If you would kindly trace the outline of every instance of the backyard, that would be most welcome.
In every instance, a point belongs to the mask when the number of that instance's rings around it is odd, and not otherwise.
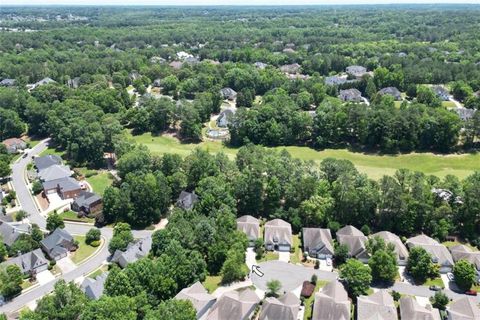
[[[202,283],[205,288],[209,293],[213,293],[220,285],[221,281],[221,276],[207,276],[204,282]]]

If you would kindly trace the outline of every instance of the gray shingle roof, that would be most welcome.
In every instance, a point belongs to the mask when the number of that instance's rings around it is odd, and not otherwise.
[[[293,63],[295,64],[290,64],[281,66],[280,69],[282,72],[287,73],[293,74],[298,73],[300,72],[301,66],[297,63]]]
[[[150,235],[148,237],[134,241],[128,245],[125,251],[117,250],[112,257],[111,262],[117,262],[122,268],[126,267],[130,263],[132,263],[143,257],[147,255],[151,249],[152,243],[152,239]]]
[[[52,165],[39,171],[38,176],[41,180],[45,181],[49,181],[63,178],[71,176],[71,172],[70,167],[63,165]]]
[[[341,283],[335,280],[329,283],[319,292],[315,294],[315,300],[313,309],[312,320],[350,320],[351,301],[349,301],[347,292]]]
[[[442,245],[435,240],[427,236],[422,234],[408,239],[406,243],[409,248],[416,247],[421,247],[427,251],[431,255],[434,262],[438,263],[442,266],[450,267],[454,264],[452,256],[446,247]]]
[[[284,295],[278,299],[273,297],[266,298],[264,304],[263,302],[262,310],[260,314],[259,320],[297,320],[300,305],[300,301],[294,294],[289,292]]]
[[[22,273],[27,274],[39,268],[48,264],[48,260],[45,257],[41,249],[37,249],[32,251],[10,259],[5,262],[4,265],[17,265],[21,269]]]
[[[409,296],[403,296],[400,300],[400,309],[401,319],[418,320],[440,320],[439,310],[431,307],[429,304],[427,307],[422,307],[413,297]]]
[[[456,263],[459,260],[463,259],[468,261],[476,266],[477,270],[480,270],[480,251],[474,251],[472,250],[468,247],[464,245],[457,245],[449,248],[450,251],[453,259]]]
[[[75,198],[74,203],[79,207],[89,207],[96,202],[102,199],[101,198],[97,193],[86,191],[82,191],[79,196]]]
[[[237,230],[241,231],[246,234],[248,239],[251,240],[255,240],[259,238],[260,236],[260,224],[258,219],[253,217],[249,215],[245,215],[241,217],[240,217],[236,220],[237,222]]]
[[[90,299],[94,299],[96,300],[100,298],[103,294],[105,282],[107,278],[108,274],[108,272],[104,272],[96,277],[95,279],[89,278],[85,278],[85,279],[81,285],[81,288]]]
[[[365,74],[367,73],[367,69],[365,67],[356,65],[352,65],[347,67],[346,70],[347,73],[352,75],[356,77],[361,77]]]
[[[202,284],[200,282],[196,282],[191,286],[182,290],[176,295],[174,299],[181,300],[187,300],[191,302],[197,312],[197,318],[203,314],[209,306],[215,302],[216,298],[209,294]]]
[[[398,236],[388,231],[382,231],[371,235],[370,238],[373,238],[378,236],[384,240],[386,244],[390,243],[394,245],[395,249],[395,253],[397,254],[397,259],[400,260],[407,260],[409,255],[408,249],[406,247]]]
[[[58,179],[43,182],[43,187],[48,190],[51,189],[59,188],[61,192],[66,192],[80,189],[81,188],[78,182],[74,178],[70,177],[66,177]]]
[[[285,244],[292,245],[292,232],[290,224],[281,219],[275,219],[266,223],[264,231],[265,233],[264,239],[266,244],[277,244],[281,245]]]
[[[65,229],[57,228],[49,235],[41,241],[41,245],[50,257],[60,256],[68,252],[73,244],[74,240],[72,236]]]
[[[234,100],[237,96],[237,92],[231,88],[227,87],[226,88],[222,88],[220,91],[220,95],[221,94],[223,99],[225,99]]]
[[[47,155],[45,156],[39,157],[35,157],[34,160],[35,165],[39,171],[49,167],[53,165],[58,165],[62,163],[62,159],[59,156],[55,155]]]
[[[392,297],[387,290],[383,289],[378,291],[370,296],[359,296],[357,302],[357,319],[362,320],[396,320],[398,319],[396,307],[394,301]]]
[[[243,320],[250,316],[254,310],[260,299],[252,289],[248,288],[241,291],[232,291],[224,293],[212,307],[205,320]]]
[[[192,209],[194,205],[198,200],[198,196],[193,192],[191,193],[186,191],[182,191],[179,196],[178,200],[177,201],[177,206],[186,210],[188,210]]]
[[[366,245],[367,237],[359,230],[353,226],[348,225],[338,230],[336,234],[337,240],[340,244],[343,244],[347,246],[349,251],[349,255],[353,257],[360,257],[366,255]]]
[[[464,297],[457,300],[450,304],[449,309],[448,307],[449,320],[480,320],[480,310],[477,303],[476,299],[472,297]]]
[[[455,111],[458,115],[459,117],[462,121],[466,121],[470,119],[475,115],[476,111],[477,110],[465,108],[456,108]]]
[[[303,243],[303,247],[304,251],[315,251],[318,253],[334,255],[334,251],[333,242],[331,234],[330,229],[313,228],[303,228],[302,233]]]
[[[357,89],[348,89],[344,90],[340,90],[339,96],[338,96],[341,100],[345,101],[349,101],[358,102],[362,101],[362,99],[361,92]]]
[[[21,233],[14,227],[8,223],[6,222],[0,221],[0,234],[2,237],[4,245],[5,243],[7,246],[11,246],[20,235]]]
[[[390,95],[395,98],[394,99],[398,101],[402,99],[401,94],[401,92],[395,87],[385,87],[387,88],[383,88],[377,92],[379,93],[377,94],[384,95]]]

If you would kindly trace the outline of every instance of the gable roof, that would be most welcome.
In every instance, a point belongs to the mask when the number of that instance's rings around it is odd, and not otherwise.
[[[57,188],[60,189],[60,192],[66,192],[80,189],[81,188],[78,182],[74,178],[70,177],[66,177],[58,179],[43,182],[43,187],[48,190]]]
[[[243,320],[250,315],[260,300],[260,299],[252,289],[248,288],[241,291],[232,291],[224,293],[212,307],[205,320]]]
[[[335,76],[330,76],[325,78],[325,84],[328,85],[340,85],[346,83],[348,78],[347,77],[346,75],[341,76],[339,75],[333,75]]]
[[[48,77],[46,77],[39,81],[34,84],[34,88],[38,87],[39,86],[48,84],[52,83],[56,83],[56,81]]]
[[[292,245],[292,234],[291,225],[285,221],[281,219],[273,219],[275,220],[268,221],[265,225],[264,231],[265,233],[265,243],[272,243],[287,244]]]
[[[340,90],[338,98],[339,97],[341,100],[346,101],[361,101],[362,99],[361,93],[358,89],[352,88],[353,89]]]
[[[74,200],[74,203],[79,207],[89,207],[96,202],[102,199],[101,198],[97,193],[86,191],[82,191],[78,197]]]
[[[225,87],[220,90],[220,94],[222,95],[223,99],[230,99],[234,100],[237,95],[237,92],[231,88],[229,87]]]
[[[207,306],[211,303],[217,299],[209,294],[202,284],[198,281],[191,286],[186,288],[185,288],[178,293],[174,298],[178,300],[189,300],[197,311],[197,315]]]
[[[442,266],[453,266],[454,262],[452,256],[446,247],[442,245],[435,240],[423,234],[413,237],[409,238],[406,243],[409,248],[416,247],[421,247],[427,251],[431,255],[434,262],[438,263]]]
[[[400,300],[400,309],[401,319],[418,320],[440,320],[439,310],[431,307],[429,304],[427,307],[422,307],[413,297],[407,296],[403,296]]]
[[[236,220],[237,222],[237,230],[238,230],[246,234],[248,239],[256,239],[260,238],[260,224],[258,219],[253,217],[249,215],[245,215],[241,217],[240,217]]]
[[[96,277],[95,279],[89,278],[88,277],[82,282],[81,287],[81,288],[90,299],[94,299],[96,300],[100,298],[103,294],[105,282],[107,278],[108,274],[108,272],[104,272]]]
[[[379,93],[377,94],[384,95],[390,95],[396,99],[397,100],[401,100],[401,92],[395,87],[385,87],[387,88],[383,88],[377,92]]]
[[[69,251],[71,245],[74,241],[73,237],[66,230],[61,228],[57,228],[51,234],[44,238],[41,242],[42,246],[50,257],[58,256],[63,254]]]
[[[6,87],[10,86],[14,86],[16,82],[16,80],[14,79],[6,78],[1,81],[0,82],[0,86],[6,86]]]
[[[2,237],[4,245],[11,246],[20,235],[21,233],[15,227],[8,223],[3,221],[0,221],[0,234]]]
[[[348,247],[349,255],[353,257],[356,257],[362,254],[366,254],[366,245],[367,237],[359,230],[353,226],[348,225],[338,230],[336,234],[337,240],[340,244],[344,244]]]
[[[49,181],[63,178],[71,176],[71,172],[70,167],[63,165],[58,165],[56,164],[40,170],[38,174],[38,176],[41,180],[45,181]]]
[[[5,262],[4,265],[17,265],[24,274],[31,272],[40,267],[48,264],[48,260],[45,257],[41,249],[36,249],[32,251],[10,259]]]
[[[386,244],[390,243],[394,245],[396,256],[397,254],[397,259],[401,260],[405,260],[408,258],[409,254],[408,250],[401,240],[397,235],[392,233],[388,231],[381,231],[379,232],[371,235],[370,238],[378,237],[382,238],[385,242]]]
[[[397,311],[392,297],[387,290],[383,289],[369,296],[359,296],[357,300],[357,318],[364,320],[398,320]]]
[[[472,249],[464,245],[457,245],[449,248],[450,251],[453,259],[456,263],[459,260],[463,259],[468,261],[476,266],[477,270],[480,270],[480,251],[472,251]]]
[[[462,121],[466,121],[470,119],[475,115],[476,111],[477,110],[465,108],[455,108],[455,112],[457,113],[459,117]]]
[[[147,255],[151,249],[152,243],[152,239],[151,236],[131,242],[127,247],[125,251],[116,250],[110,262],[117,262],[120,266],[124,267],[130,263],[132,263],[143,257]]]
[[[26,142],[23,140],[22,139],[13,137],[14,138],[9,138],[2,141],[2,145],[3,144],[7,147],[11,147],[13,146],[18,147],[22,147],[26,145]]]
[[[341,283],[336,280],[329,283],[319,292],[315,294],[315,300],[313,308],[312,320],[350,320],[351,301],[349,301],[347,292]]]
[[[476,299],[472,297],[463,297],[451,303],[448,309],[449,320],[476,320],[480,319],[480,310],[477,303]]]
[[[62,163],[62,159],[57,155],[45,155],[47,156],[35,157],[34,160],[35,165],[39,171],[44,169],[53,165],[59,165]]]
[[[264,304],[263,302],[262,310],[260,314],[259,320],[276,320],[280,319],[285,320],[297,320],[300,305],[300,301],[293,293],[289,292],[279,298],[270,297],[266,298]]]
[[[365,74],[367,73],[367,69],[365,67],[357,65],[347,66],[346,71],[347,73],[352,75],[356,77],[361,77]]]
[[[303,228],[302,233],[303,243],[303,247],[304,251],[314,250],[319,251],[330,254],[334,253],[333,243],[331,234],[330,229],[312,228]]]
[[[177,206],[186,210],[188,210],[192,209],[194,205],[198,200],[198,196],[193,192],[191,193],[186,191],[182,191],[179,196],[178,200],[177,201]]]

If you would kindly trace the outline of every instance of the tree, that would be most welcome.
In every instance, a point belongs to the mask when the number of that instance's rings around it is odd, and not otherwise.
[[[101,233],[99,229],[95,228],[91,228],[86,234],[86,238],[85,240],[86,244],[90,244],[95,241],[99,241],[101,236]]]
[[[0,294],[4,296],[7,299],[11,298],[20,293],[22,289],[21,285],[23,281],[23,277],[22,273],[20,269],[17,265],[8,265],[4,270],[0,270]]]
[[[37,224],[32,224],[31,232],[30,233],[32,240],[33,240],[38,243],[43,240],[44,235],[40,228]]]
[[[136,310],[137,308],[135,299],[129,297],[123,296],[118,296],[112,297],[104,295],[98,300],[91,301],[87,304],[82,312],[80,319],[85,320],[108,320],[112,319],[125,320],[137,320],[137,314]]]
[[[468,261],[462,259],[458,261],[454,264],[453,271],[455,282],[460,289],[465,290],[469,290],[475,282],[477,278],[476,267]]]
[[[365,294],[369,288],[372,280],[371,271],[370,267],[365,265],[358,260],[354,259],[349,259],[345,264],[340,267],[340,277],[344,279],[348,286],[348,290],[352,296],[356,297],[360,295]]]
[[[7,256],[8,252],[5,245],[3,241],[3,238],[0,234],[0,262],[6,261],[5,260]]]
[[[41,182],[37,180],[32,184],[32,191],[34,195],[36,195],[40,194],[43,190],[43,186]]]
[[[377,250],[371,257],[368,262],[368,264],[371,269],[372,273],[372,277],[374,281],[393,283],[397,275],[398,270],[397,265],[397,260],[396,256],[394,252],[389,250]]]
[[[437,291],[433,297],[430,297],[430,302],[431,302],[433,307],[438,309],[441,310],[445,310],[447,305],[450,301],[450,300],[447,295],[443,292],[441,291]]]
[[[279,280],[273,279],[267,282],[267,289],[266,296],[269,297],[277,297],[279,296],[279,292],[282,286],[281,282]]]
[[[245,263],[245,253],[244,248],[240,245],[236,244],[227,252],[227,258],[224,263],[221,270],[222,279],[222,283],[227,284],[236,281],[243,280],[249,272],[248,268]]]
[[[192,106],[186,105],[183,110],[181,117],[180,131],[180,135],[183,140],[192,141],[199,141],[201,138],[201,128],[202,126],[200,117],[197,110]]]
[[[49,232],[53,232],[54,230],[58,228],[62,228],[62,230],[65,226],[63,219],[56,211],[54,211],[47,216],[46,223],[46,228]]]
[[[114,227],[113,236],[109,244],[109,251],[112,255],[116,250],[120,250],[122,251],[126,249],[129,243],[133,241],[133,235],[131,231],[130,225],[126,223],[119,223]]]
[[[339,266],[343,264],[347,261],[349,255],[349,251],[348,247],[344,244],[342,244],[336,243],[335,246],[334,251],[335,263],[338,267]]]
[[[12,172],[10,165],[7,161],[0,161],[0,178],[9,177]]]
[[[145,316],[145,320],[169,319],[182,320],[196,320],[196,311],[193,306],[191,302],[187,300],[183,300],[169,299],[171,300],[164,301],[154,310],[149,311]]]
[[[410,251],[406,269],[416,282],[423,283],[430,277],[435,277],[436,269],[429,253],[424,249],[420,247],[413,247]]]

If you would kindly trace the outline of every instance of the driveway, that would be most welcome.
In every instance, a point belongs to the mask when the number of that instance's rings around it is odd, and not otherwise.
[[[290,260],[290,252],[278,252],[279,254],[279,261],[282,261],[288,263]]]
[[[247,248],[246,255],[246,264],[251,271],[252,267],[252,266],[256,264],[256,256],[255,252],[253,248]]]
[[[48,270],[47,270],[37,273],[36,277],[37,281],[40,285],[43,285],[55,279],[55,276]]]
[[[309,281],[313,274],[317,274],[318,280],[332,281],[336,279],[338,275],[336,272],[329,272],[292,264],[281,261],[272,260],[265,262],[259,264],[260,270],[264,273],[263,277],[259,277],[256,273],[251,275],[251,279],[254,285],[258,288],[265,291],[267,290],[267,282],[274,279],[280,281],[282,285],[282,291],[288,292],[293,291],[303,284],[304,281]]]
[[[57,261],[57,266],[59,267],[63,274],[70,272],[76,269],[77,267],[73,261],[68,256],[66,257],[61,259]]]

